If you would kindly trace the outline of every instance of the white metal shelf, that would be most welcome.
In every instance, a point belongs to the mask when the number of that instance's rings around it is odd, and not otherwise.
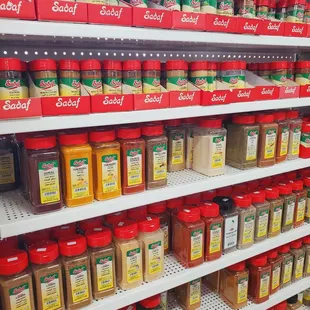
[[[286,99],[259,101],[253,102],[235,103],[224,105],[181,107],[183,108],[162,109],[139,111],[109,113],[69,116],[46,117],[40,118],[17,119],[0,121],[0,134],[38,131],[49,130],[54,130],[66,128],[77,128],[119,124],[132,123],[137,123],[158,120],[163,120],[179,118],[195,117],[211,115],[218,115],[266,110],[290,108],[303,107],[308,107],[310,104],[310,98],[294,98],[292,99]]]

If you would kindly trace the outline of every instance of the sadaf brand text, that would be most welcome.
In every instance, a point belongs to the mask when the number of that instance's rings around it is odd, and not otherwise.
[[[229,22],[230,24],[230,19],[226,20],[226,21],[223,19],[215,18],[214,23],[212,23],[216,26],[224,26],[224,28],[228,28]]]
[[[117,19],[120,19],[121,16],[123,11],[123,8],[117,8],[111,7],[113,8],[109,9],[105,6],[102,6],[102,9],[100,11],[100,15],[105,16],[117,17]]]
[[[73,162],[73,166],[75,166],[79,167],[84,165],[85,163],[86,165],[85,161],[87,160],[76,160]]]
[[[195,92],[191,92],[193,93],[189,93],[185,94],[181,93],[180,94],[178,98],[178,100],[188,100],[193,101],[195,94]]]
[[[5,85],[6,88],[12,89],[20,87],[20,81],[14,80],[15,81],[10,80],[6,80]]]
[[[293,34],[294,33],[298,33],[302,34],[302,33],[304,29],[304,27],[299,27],[294,25],[292,29]]]
[[[61,107],[73,107],[78,108],[80,103],[81,98],[79,98],[76,100],[71,100],[70,98],[67,100],[62,100],[64,99],[60,97],[56,103],[56,107],[60,108]]]
[[[49,170],[54,168],[54,163],[52,162],[48,163],[46,163],[42,164],[42,169],[45,170]]]
[[[163,94],[158,95],[160,96],[156,95],[146,95],[144,102],[147,103],[158,103],[160,104],[162,100],[163,96]]]
[[[46,276],[44,279],[44,283],[48,283],[53,281],[57,278],[56,277],[55,275],[49,275],[51,276]]]
[[[39,84],[40,88],[47,89],[51,88],[55,86],[56,86],[55,81],[47,81],[41,80]]]
[[[19,15],[20,11],[22,5],[22,1],[19,1],[18,4],[14,4],[10,1],[5,2],[7,3],[1,3],[0,6],[0,11],[9,11],[16,12],[17,15],[18,13]]]
[[[274,88],[267,89],[263,88],[261,92],[262,95],[273,95],[274,89]]]
[[[243,28],[245,29],[243,30],[253,30],[251,31],[256,32],[257,30],[258,24],[254,25],[255,24],[250,24],[247,22],[246,22]]]
[[[280,28],[280,23],[274,23],[270,22],[267,28],[269,30],[276,30],[278,32]]]
[[[110,97],[106,96],[103,101],[103,105],[117,105],[121,106],[123,105],[124,97],[125,96],[121,96],[119,99],[115,97],[111,99]]]
[[[10,110],[23,110],[28,111],[31,103],[31,99],[28,99],[27,102],[22,102],[18,101],[17,103],[11,103],[11,101],[10,100],[6,100],[3,106],[3,110],[7,111]]]
[[[163,19],[164,13],[158,14],[156,12],[152,14],[152,13],[149,12],[151,11],[146,11],[146,14],[144,15],[144,19],[149,20],[154,20],[159,22],[160,23],[161,23]]]
[[[77,3],[72,6],[68,5],[67,3],[64,5],[60,5],[58,1],[55,1],[54,4],[53,8],[52,6],[52,11],[55,12],[71,13],[72,17],[73,16],[76,14],[76,10],[78,6],[78,4]]]
[[[225,102],[227,95],[227,94],[222,95],[218,95],[218,96],[215,94],[214,94],[211,99],[212,102]]]
[[[189,17],[188,18],[186,14],[183,14],[183,16],[181,20],[181,22],[186,23],[190,23],[196,25],[197,25],[197,23],[199,19],[199,15],[198,15],[195,17],[191,16]]]

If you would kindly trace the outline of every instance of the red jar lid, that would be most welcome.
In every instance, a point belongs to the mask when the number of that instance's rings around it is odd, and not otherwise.
[[[13,236],[11,237],[5,238],[1,240],[0,241],[0,253],[3,252],[14,249],[17,249],[18,247],[18,240],[17,236]]]
[[[295,68],[298,69],[305,69],[310,68],[310,61],[297,61],[295,64]]]
[[[152,215],[148,214],[145,218],[140,220],[138,223],[139,228],[139,232],[152,232],[157,231],[160,227],[160,222],[159,218],[155,215]]]
[[[221,69],[222,71],[227,70],[245,70],[246,68],[246,62],[244,61],[226,61],[221,63]]]
[[[296,180],[297,178],[297,171],[291,171],[284,174],[284,179],[292,180]]]
[[[189,195],[188,195],[184,197],[184,201],[185,205],[198,205],[201,201],[201,193],[197,193]]]
[[[146,217],[147,215],[147,206],[141,206],[139,207],[133,208],[128,210],[127,212],[128,218],[133,220],[137,221],[141,219]]]
[[[125,220],[127,217],[127,210],[123,210],[125,211],[116,212],[111,214],[106,215],[105,218],[105,222],[106,222],[111,225],[114,225],[120,222]]]
[[[56,242],[52,241],[43,241],[38,243],[37,243],[30,246],[29,251],[29,259],[31,263],[36,264],[47,264],[51,262],[52,262],[58,258],[59,254],[58,244]]]
[[[85,252],[87,247],[86,244],[86,240],[85,236],[77,234],[74,235],[60,238],[58,242],[59,244],[59,250],[61,255],[64,256],[69,256],[69,257],[73,256],[80,255]]]
[[[265,191],[267,200],[268,199],[274,199],[279,198],[279,190],[275,187],[271,187],[273,188],[266,188]]]
[[[182,119],[182,124],[196,125],[198,121],[198,118],[192,117],[193,118],[188,118]]]
[[[310,235],[309,235],[307,236],[306,236],[302,238],[302,242],[305,244],[310,244]]]
[[[80,66],[82,71],[95,70],[101,70],[101,65],[99,60],[94,59],[91,59],[87,60],[81,60],[80,62]]]
[[[309,185],[310,187],[310,177],[307,177],[303,179],[303,181],[304,185],[308,187]]]
[[[163,125],[161,124],[148,124],[147,126],[143,127],[142,128],[142,135],[147,136],[158,136],[163,134]]]
[[[151,204],[148,205],[147,210],[149,213],[156,214],[164,213],[166,210],[166,201],[162,201],[158,202]]]
[[[256,6],[268,6],[269,8],[269,0],[256,0]]]
[[[287,308],[287,301],[285,300],[280,303],[274,306],[274,310],[286,310]]]
[[[305,10],[310,10],[310,2],[306,2],[305,6]]]
[[[270,66],[272,70],[282,69],[286,69],[288,68],[288,64],[287,61],[275,61],[277,62],[272,62]]]
[[[251,114],[245,114],[241,115],[233,115],[232,122],[235,124],[254,124],[255,122],[255,115]]]
[[[180,60],[170,60],[166,62],[166,70],[188,70],[188,63],[186,61]]]
[[[302,132],[304,132],[309,133],[310,131],[310,122],[303,122],[302,125]]]
[[[184,197],[179,197],[175,198],[167,200],[167,208],[170,209],[176,209],[184,205]]]
[[[196,70],[206,70],[208,69],[207,65],[207,61],[197,61],[189,63],[189,70],[195,71]]]
[[[257,190],[259,186],[259,180],[255,180],[247,182],[247,186],[248,192],[252,192]]]
[[[254,71],[258,70],[258,63],[249,63],[248,65],[247,63],[247,67],[249,71]]]
[[[285,195],[293,193],[292,192],[292,188],[291,184],[281,183],[279,183],[279,185],[277,187],[279,191],[280,196],[281,195]]]
[[[92,142],[111,142],[115,140],[116,138],[116,134],[114,129],[97,129],[97,130],[89,132],[89,141]]]
[[[240,184],[236,184],[232,186],[232,195],[234,195],[235,196],[240,194],[241,196],[246,193],[247,193],[247,185],[244,183]]]
[[[251,192],[252,202],[255,203],[263,203],[265,201],[266,195],[264,191],[256,191],[252,193]]]
[[[307,0],[288,0],[288,8],[289,6],[300,5],[305,5],[306,1]]]
[[[144,70],[154,70],[159,71],[161,70],[161,66],[160,61],[156,60],[147,60],[149,61],[144,61],[142,64],[143,71]]]
[[[50,240],[50,235],[51,237],[50,231],[49,229],[45,229],[43,230],[36,231],[28,233],[27,233],[23,235],[23,241],[28,245],[26,246],[30,246],[40,241],[46,240],[44,241]]]
[[[160,294],[156,294],[158,295],[155,295],[146,299],[139,301],[139,304],[142,306],[147,309],[152,309],[156,307],[160,304],[161,298]]]
[[[288,119],[294,119],[298,118],[299,114],[299,112],[295,110],[290,110],[286,112],[286,115]]]
[[[205,191],[201,193],[202,201],[212,201],[216,196],[216,190],[208,190],[210,191]]]
[[[88,228],[85,234],[87,241],[87,245],[90,247],[95,247],[93,248],[100,247],[104,247],[108,245],[112,242],[112,233],[110,229],[106,227],[102,226],[98,226],[96,227]]]
[[[179,119],[171,119],[173,120],[168,120],[164,121],[164,125],[166,126],[173,127],[180,126],[181,124],[181,120]]]
[[[300,239],[293,241],[290,243],[290,248],[294,249],[298,249],[302,247],[302,240]]]
[[[126,71],[137,70],[141,70],[141,61],[137,60],[125,60],[127,61],[123,61],[123,70]]]
[[[221,128],[222,126],[222,119],[201,119],[199,122],[199,127],[208,128]]]
[[[298,191],[303,189],[303,181],[301,180],[294,180],[296,181],[290,180],[289,183],[292,186],[292,190],[294,190]]]
[[[221,188],[217,189],[216,190],[216,196],[230,196],[232,192],[232,186],[228,186],[224,187]]]
[[[83,132],[85,133],[61,133],[59,136],[59,143],[62,145],[80,145],[88,143],[88,136],[87,132]]]
[[[21,63],[20,59],[14,58],[0,58],[0,71],[22,71],[21,68]]]
[[[121,127],[117,129],[116,134],[117,138],[122,139],[133,139],[140,138],[141,136],[141,128],[139,127]]]
[[[210,70],[217,70],[217,63],[215,62],[207,62],[207,69]]]
[[[236,271],[243,271],[245,268],[245,261],[244,261],[237,263],[227,267],[229,270]]]
[[[269,8],[276,8],[276,0],[269,0]]]
[[[288,66],[288,69],[295,69],[295,62],[287,62]]]
[[[220,213],[219,206],[217,203],[213,202],[204,202],[206,203],[199,204],[198,207],[199,207],[201,216],[206,217],[215,217],[219,216]]]
[[[24,145],[25,149],[31,149],[35,150],[42,149],[48,149],[56,147],[56,136],[51,136],[37,135],[39,136],[30,137],[26,137],[24,141]]]
[[[288,6],[288,0],[280,0],[277,4],[277,8],[287,8]]]
[[[280,246],[278,249],[278,253],[285,254],[283,253],[288,253],[290,251],[290,247],[289,244],[287,244]]]
[[[267,255],[265,254],[261,254],[263,255],[259,255],[250,259],[250,261],[251,265],[259,267],[265,266],[267,263]]]
[[[102,63],[102,69],[107,70],[113,70],[122,71],[122,65],[121,61],[117,60],[104,60]]]
[[[184,208],[183,210],[179,211],[178,215],[178,219],[184,222],[191,223],[196,222],[200,220],[200,212],[199,208],[195,207],[193,208]]]
[[[0,275],[11,275],[19,273],[26,269],[28,265],[28,259],[27,252],[18,249],[15,249],[0,253]]]
[[[38,60],[33,60],[29,62],[29,70],[32,71],[46,71],[51,70],[56,71],[57,69],[56,61],[52,59],[36,59]]]
[[[24,72],[28,71],[28,63],[24,61],[20,61],[21,67],[21,71]]]
[[[53,227],[51,230],[52,237],[57,240],[58,240],[63,237],[74,235],[76,234],[76,223],[68,223],[70,224],[60,225],[62,226]]]
[[[78,227],[85,232],[87,230],[96,227],[101,226],[103,221],[101,216],[97,217],[80,221],[79,223],[78,221]]]
[[[278,253],[277,249],[273,249],[267,252],[267,257],[271,259],[277,258],[278,257]]]
[[[262,71],[266,71],[270,70],[270,63],[259,63],[258,66],[259,70]]]
[[[266,177],[261,179],[260,180],[260,186],[265,187],[267,187],[271,185],[272,183],[272,178],[270,177]]]
[[[126,219],[126,220],[120,222],[114,226],[114,234],[116,238],[125,239],[131,239],[135,238],[138,234],[138,225],[135,221]]]
[[[58,66],[59,70],[67,70],[80,71],[80,64],[78,60],[63,59],[58,61]]]
[[[243,208],[247,208],[251,206],[252,202],[251,196],[249,195],[244,195],[242,196],[241,195],[233,197],[234,202],[237,207]]]
[[[285,120],[286,118],[286,113],[283,111],[278,111],[273,113],[274,117],[274,120],[277,121]]]
[[[263,123],[269,123],[274,121],[274,116],[273,114],[261,113],[256,115],[256,122]]]

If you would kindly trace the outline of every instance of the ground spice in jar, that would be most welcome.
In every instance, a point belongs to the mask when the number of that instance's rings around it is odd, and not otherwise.
[[[309,223],[310,221],[310,177],[307,177],[303,179],[304,187],[307,193],[306,204],[305,218],[305,222]]]
[[[286,115],[289,122],[289,130],[290,128],[289,135],[289,140],[288,157],[287,157],[289,160],[298,158],[299,156],[300,141],[301,137],[301,133],[302,119],[298,117],[299,113],[299,112],[295,110],[291,110],[286,112]]]
[[[69,60],[65,59],[67,60],[61,60],[58,62],[59,84],[59,90],[60,96],[79,96],[81,95],[80,72],[80,64],[78,60]]]
[[[310,122],[303,122],[302,124],[301,135],[300,144],[299,157],[302,158],[310,158]]]
[[[258,66],[258,75],[262,78],[266,79],[270,79],[271,73],[271,63],[259,63]]]
[[[178,302],[182,309],[191,310],[195,310],[200,308],[201,302],[201,278],[198,278],[175,288],[175,290],[176,298]]]
[[[194,85],[203,90],[206,91],[208,90],[208,76],[207,65],[207,61],[197,61],[189,63],[189,81],[193,83]]]
[[[274,120],[278,125],[277,147],[276,150],[276,163],[280,163],[281,162],[286,161],[287,157],[288,150],[289,136],[289,124],[287,120],[286,119],[286,113],[281,111],[277,112],[274,112]]]
[[[302,239],[302,240],[305,253],[304,273],[303,274],[304,277],[310,276],[310,236],[307,236]]]
[[[304,19],[305,6],[306,0],[288,0],[287,14],[286,19],[287,22],[302,23]]]
[[[293,255],[290,252],[290,246],[287,244],[278,248],[279,257],[280,256],[281,256],[283,260],[282,264],[281,275],[281,289],[291,284],[292,280],[293,263],[294,259]]]
[[[277,249],[274,249],[267,252],[268,262],[271,266],[271,270],[270,289],[270,295],[271,295],[277,292],[280,288],[280,283],[281,269],[283,257],[279,256],[278,255]]]
[[[59,255],[58,244],[52,241],[43,241],[29,247],[29,258],[32,265],[36,291],[37,307],[38,310],[44,310],[48,309],[63,310],[65,309],[63,288],[62,267],[59,259],[58,258]]]
[[[161,68],[160,61],[154,60],[143,61],[142,66],[143,71],[142,73],[143,93],[147,94],[152,93],[160,93],[161,91],[160,78],[160,72]]]
[[[268,12],[267,17],[269,20],[273,20],[275,19],[276,11],[276,0],[269,0],[269,8]]]
[[[294,81],[295,79],[295,62],[287,62],[288,65],[287,70],[287,80]]]
[[[186,91],[188,90],[187,85],[188,82],[187,77],[188,66],[187,62],[186,62],[182,60],[171,60],[166,62],[167,78],[166,89],[169,91]]]
[[[186,169],[190,169],[192,168],[193,158],[193,131],[196,126],[197,122],[197,119],[195,118],[185,118],[187,119],[183,119],[182,126],[183,127],[184,127],[186,131],[185,136],[186,134],[186,141],[185,139],[186,145],[186,155],[185,153],[186,161]]]
[[[81,81],[84,87],[91,96],[97,95],[103,93],[102,82],[101,66],[100,61],[93,59],[89,59],[91,60],[84,60],[80,61],[81,75]]]
[[[290,180],[289,183],[292,187],[293,192],[296,196],[295,204],[294,221],[294,226],[295,228],[300,226],[304,224],[305,214],[306,208],[307,192],[303,187],[303,181],[301,180],[296,180],[294,181]]]
[[[223,83],[231,89],[240,88],[245,88],[245,80],[246,62],[244,61],[227,61],[221,63],[221,82]]]
[[[255,2],[252,0],[239,0],[235,2],[235,15],[237,15],[248,18],[253,18],[255,15]],[[251,69],[250,71],[252,71]]]
[[[137,303],[137,310],[160,310],[162,309],[161,304],[161,294],[156,294],[158,295],[155,295],[146,299],[142,300]],[[130,310],[129,308],[128,310]]]
[[[304,18],[303,22],[306,24],[309,24],[310,22],[310,2],[306,2],[305,7]]]
[[[217,11],[216,13],[220,15],[231,16],[235,15],[234,14],[234,1],[230,0],[217,0]]]
[[[276,12],[276,16],[275,16],[277,20],[284,21],[286,20],[287,14],[288,0],[279,0],[281,1],[277,2]]]
[[[302,246],[302,240],[299,239],[294,241],[290,243],[290,249],[291,247],[290,253],[293,255],[294,259],[292,277],[292,282],[295,282],[299,280],[303,277],[305,261],[305,251],[303,247]]]
[[[268,18],[269,6],[269,0],[257,0],[256,3],[256,17],[264,20]]]
[[[142,81],[141,66],[141,62],[138,60],[128,60],[123,62],[123,83],[126,84],[127,88],[129,89],[131,93],[136,94],[142,94]]]
[[[287,80],[287,73],[288,65],[287,61],[280,61],[276,62],[272,62],[270,65],[271,73],[270,78],[273,83],[278,86],[284,86]]]
[[[108,94],[121,95],[122,93],[122,65],[121,61],[117,60],[104,60],[102,63],[102,67],[103,73],[102,71],[103,85],[103,92],[104,94]]]

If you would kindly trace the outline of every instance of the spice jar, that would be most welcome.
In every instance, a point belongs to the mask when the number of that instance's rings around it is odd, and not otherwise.
[[[186,61],[180,60],[170,60],[166,62],[167,77],[166,88],[169,91],[181,91],[183,92],[188,90],[187,86],[188,80],[187,82],[187,77],[188,65]]]
[[[57,73],[57,66],[55,60],[51,59],[40,59],[34,60],[29,62],[29,69],[31,78],[34,84],[34,87],[30,87],[30,97],[55,97],[59,96],[58,80]]]
[[[125,211],[121,211],[105,215],[104,218],[104,225],[112,229],[114,228],[114,225],[119,224],[117,223],[124,221],[126,218],[127,220],[127,210],[123,210]]]
[[[6,310],[16,310],[19,308],[24,307],[21,309],[35,309],[34,296],[34,290],[32,282],[32,274],[28,266],[28,260],[27,253],[24,251],[16,249],[8,250],[0,254],[0,279],[1,291],[0,295],[2,308]]]
[[[294,227],[298,227],[304,224],[306,205],[307,196],[307,192],[303,187],[303,181],[301,180],[297,180],[293,181],[289,181],[292,187],[293,192],[296,196],[295,204],[294,223]]]
[[[222,255],[222,247],[223,225],[223,218],[220,214],[219,204],[212,202],[206,202],[199,205],[201,215],[201,219],[205,222],[205,253],[204,255],[205,261],[211,261],[220,258]]]
[[[59,134],[59,138],[61,161],[63,188],[64,202],[69,207],[73,207],[82,205],[93,202],[94,197],[93,190],[92,163],[92,151],[91,147],[88,143],[88,137],[87,133],[73,132]]]
[[[302,119],[298,117],[299,112],[294,110],[286,111],[286,115],[289,122],[289,130],[290,128],[289,135],[289,140],[288,157],[287,157],[289,160],[298,158],[299,156],[299,149],[300,145],[301,133]]]
[[[137,239],[138,233],[138,224],[131,220],[125,220],[120,222],[114,226],[114,241],[116,253],[116,277],[117,283],[120,288],[124,290],[132,289],[141,285],[143,278],[142,271],[142,259],[141,248],[139,243]]]
[[[203,13],[216,14],[217,8],[217,1],[215,0],[210,1],[208,0],[202,0],[201,3],[200,11]]]
[[[101,65],[99,60],[91,59],[87,60],[84,60],[80,61],[81,75],[81,81],[84,87],[91,96],[102,94],[103,90],[102,86],[102,82]]]
[[[160,61],[154,60],[143,61],[142,66],[143,72],[142,76],[143,88],[143,93],[147,94],[152,93],[160,93],[161,91],[160,78],[160,72],[161,68]]]
[[[261,113],[256,115],[256,122],[259,123],[260,129],[258,153],[258,167],[266,167],[271,166],[275,164],[276,150],[277,140],[278,128],[278,124],[274,122],[274,118],[273,114],[267,114]]]
[[[310,158],[310,122],[303,122],[302,124],[301,133],[300,146],[299,153],[299,157],[302,158],[306,158],[304,159]]]
[[[138,60],[128,60],[123,62],[123,82],[132,94],[142,94],[142,83],[141,66],[141,62]]]
[[[287,22],[302,23],[304,19],[305,6],[306,0],[288,0],[287,14],[286,19]]]
[[[223,0],[217,0],[217,10],[216,14],[228,16],[233,16],[234,14],[234,1],[228,0],[227,1]]]
[[[70,310],[80,309],[92,303],[92,293],[91,276],[89,256],[87,252],[86,239],[83,235],[73,235],[71,236],[62,238],[58,241],[60,254],[62,255],[62,262],[64,270],[64,278],[66,285],[66,294],[67,298],[66,303],[66,308]]]
[[[304,251],[305,252],[305,256],[304,271],[303,276],[306,277],[310,276],[310,236],[307,236],[302,239]]]
[[[310,177],[307,177],[303,179],[304,187],[307,193],[306,205],[305,218],[305,222],[310,223]]]
[[[204,246],[205,226],[204,222],[200,219],[200,212],[199,208],[194,207],[189,209],[185,208],[183,210],[179,211],[175,219],[173,227],[173,248],[174,256],[187,268],[194,267],[203,263],[204,261]]]
[[[243,170],[252,168],[257,166],[258,139],[259,135],[259,126],[255,122],[255,115],[245,114],[240,115],[233,115],[232,124],[227,124],[227,142],[226,163],[231,166]]]
[[[141,192],[145,190],[145,141],[141,137],[141,129],[138,127],[121,127],[117,129],[116,133],[120,143],[121,149],[122,171],[122,191],[123,195]]]
[[[245,88],[245,80],[246,62],[244,61],[227,61],[221,63],[221,82],[223,83],[230,88],[234,89],[237,88]]]
[[[173,240],[173,232],[174,222],[178,212],[180,209],[180,208],[184,206],[184,197],[178,197],[173,199],[167,200],[167,213],[169,214],[170,220],[170,227],[169,244],[169,248],[170,250],[174,247],[172,246]]]
[[[289,124],[287,120],[286,119],[286,113],[281,111],[277,112],[274,112],[274,120],[278,125],[277,147],[276,150],[276,163],[280,163],[281,162],[286,161],[287,157],[288,150],[289,136]]]
[[[170,216],[168,212],[166,210],[166,201],[162,201],[160,202],[159,202],[148,205],[147,210],[149,214],[152,214],[158,217],[160,222],[160,227],[163,232],[164,232],[164,241],[163,245],[164,249],[164,255],[169,254],[170,249],[169,246],[169,240],[171,231],[170,220]]]
[[[77,224],[78,229],[78,233],[85,235],[86,231],[94,228],[102,226],[103,223],[102,218],[103,217],[99,216],[98,217],[87,219],[80,221]]]
[[[213,292],[215,292],[219,294],[220,288],[220,270],[217,271],[209,274],[208,274],[204,277],[203,278],[203,282],[208,289],[209,289]]]
[[[270,79],[271,73],[271,63],[259,63],[258,66],[258,75],[262,78],[266,79]]]
[[[208,90],[210,91],[212,91],[216,90],[216,81],[217,67],[217,63],[215,62],[207,62],[207,72]]]
[[[310,61],[298,61],[294,64],[296,64],[296,69],[295,82],[300,85],[306,85],[310,84]],[[310,19],[309,20],[310,22]]]
[[[253,18],[255,15],[255,4],[254,0],[237,0],[239,1],[235,1],[235,15],[238,15],[247,18]],[[254,70],[250,70],[249,68],[249,71],[256,71]],[[252,69],[254,68],[252,67],[251,67]]]
[[[208,78],[207,61],[197,61],[189,63],[189,81],[193,83],[194,85],[203,90],[206,91],[208,90]]]
[[[115,141],[116,137],[114,129],[108,128],[89,132],[89,141],[92,148],[93,169],[94,193],[95,199],[99,200],[105,200],[118,197],[121,195],[121,187],[120,164],[120,146],[119,142]]]
[[[269,6],[269,0],[256,0],[256,17],[264,20],[268,18]]]
[[[166,132],[168,139],[168,171],[170,172],[179,171],[185,169],[185,128],[181,127],[181,122],[178,118],[174,120],[169,120],[165,122],[166,128]]]
[[[288,0],[279,0],[281,1],[277,2],[276,13],[276,19],[281,21],[285,21],[287,16],[287,14]]]
[[[185,141],[186,143],[186,155],[185,153],[186,161],[186,169],[190,169],[192,168],[193,158],[193,131],[196,126],[197,122],[197,119],[195,118],[185,118],[182,123],[182,127],[184,127],[186,131],[185,135],[186,137]]]
[[[267,239],[268,231],[268,226],[270,210],[270,203],[264,199],[267,197],[264,191],[256,191],[251,194],[253,207],[254,206],[256,209],[255,226],[255,230],[254,237],[255,243],[257,243]]]
[[[243,307],[247,305],[248,290],[249,272],[245,266],[245,262],[243,261],[225,268],[220,271],[220,295],[222,299],[224,299],[227,304],[233,309],[238,309]]]
[[[294,241],[290,243],[290,248],[291,248],[290,252],[293,256],[294,259],[292,277],[292,282],[295,282],[301,279],[303,276],[305,261],[305,251],[303,247],[302,246],[302,240],[300,239]]]
[[[201,301],[201,278],[198,278],[175,288],[176,299],[178,303],[181,307],[183,309],[189,310],[193,310],[200,309]]]
[[[272,62],[270,65],[271,73],[270,78],[272,82],[273,83],[278,86],[284,86],[287,80],[287,75],[288,65],[287,61],[279,61],[277,62]]]
[[[62,267],[59,259],[58,258],[59,255],[58,244],[52,241],[42,241],[37,243],[29,248],[29,258],[32,265],[32,269],[34,277],[36,291],[37,307],[38,310],[53,309],[65,309],[63,288]]]
[[[303,300],[302,302],[304,306],[308,306],[309,308],[310,304],[310,288],[306,290],[303,292]]]
[[[28,63],[24,61],[20,61],[21,65],[21,85],[20,83],[22,90],[22,98],[29,98],[29,90],[28,73]],[[1,69],[0,71],[0,76],[1,74]]]
[[[270,296],[280,290],[280,282],[281,270],[282,262],[283,258],[282,257],[278,255],[277,249],[274,249],[267,252],[268,262],[270,264],[271,268],[270,288]]]
[[[137,310],[160,310],[162,309],[160,305],[161,301],[161,294],[156,294],[158,295],[155,295],[146,299],[139,301],[137,305]]]
[[[298,296],[297,294],[287,299],[287,308],[285,309],[289,310],[293,310],[300,309],[302,306],[301,302],[298,300]]]
[[[222,119],[203,119],[199,121],[199,126],[194,129],[194,140],[193,163],[193,170],[208,176],[214,176],[224,174],[225,170],[226,141],[227,130],[222,127]]]
[[[156,280],[160,278],[164,275],[164,232],[160,228],[160,222],[159,218],[155,215],[148,215],[138,222],[139,229],[138,240],[141,245],[143,261],[143,277],[145,282],[150,282]]]
[[[309,24],[310,22],[310,2],[306,2],[305,7],[304,18],[303,22],[306,24]]]
[[[293,263],[294,259],[293,255],[290,252],[290,246],[287,244],[278,248],[279,257],[280,256],[281,256],[283,260],[282,264],[281,275],[281,289],[291,284],[292,280]]]
[[[269,8],[268,12],[267,17],[269,20],[275,20],[276,12],[276,0],[269,0]]]
[[[121,61],[117,60],[104,60],[102,63],[102,68],[103,92],[104,94],[108,94],[121,95],[122,93],[122,65]]]
[[[287,70],[287,80],[294,81],[295,79],[295,62],[287,62],[288,65]]]
[[[164,134],[163,124],[148,124],[142,128],[142,136],[145,140],[146,152],[146,188],[149,189],[161,188],[167,186],[167,150],[168,138]]]
[[[105,227],[101,226],[96,226],[98,227],[88,229],[85,234],[87,241],[88,249],[90,258],[91,272],[92,277],[93,299],[100,299],[115,294],[116,289],[115,270],[115,250],[114,246],[112,242],[112,235],[111,230]]]
[[[79,96],[81,95],[80,72],[80,64],[78,60],[73,60],[63,59],[58,62],[59,86],[59,92],[60,96]]]

